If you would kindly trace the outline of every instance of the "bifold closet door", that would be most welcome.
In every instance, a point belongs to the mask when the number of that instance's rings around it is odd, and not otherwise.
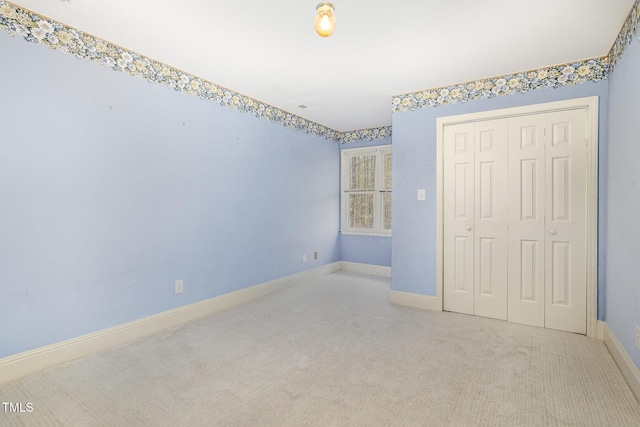
[[[453,125],[445,129],[444,198],[444,306],[445,310],[500,319],[507,319],[507,240],[506,217],[507,175],[506,155],[507,133],[506,120],[491,120],[477,123]]]
[[[508,317],[509,321],[586,334],[586,110],[570,110],[509,119],[509,210],[508,219],[509,241],[509,262]]]
[[[443,190],[444,310],[508,320],[514,322],[586,334],[586,110],[580,109],[537,114],[445,126],[444,132]]]

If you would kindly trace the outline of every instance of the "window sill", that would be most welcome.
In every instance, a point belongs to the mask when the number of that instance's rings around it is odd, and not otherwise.
[[[351,235],[364,236],[383,237],[387,237],[391,238],[393,234],[389,233],[373,232],[350,231],[346,231],[340,230],[340,233],[344,235]]]

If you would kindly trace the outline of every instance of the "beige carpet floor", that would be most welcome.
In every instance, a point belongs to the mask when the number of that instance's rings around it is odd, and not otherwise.
[[[603,343],[583,336],[451,313],[429,312],[388,304],[389,279],[338,272],[162,333],[77,360],[8,383],[0,384],[0,401],[32,403],[33,412],[18,414],[0,413],[0,426],[640,426],[640,407]]]

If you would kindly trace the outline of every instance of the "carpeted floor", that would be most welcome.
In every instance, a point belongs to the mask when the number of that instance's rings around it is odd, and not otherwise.
[[[171,330],[0,385],[0,401],[32,403],[33,412],[8,414],[0,408],[0,426],[394,426],[640,426],[640,407],[603,343],[583,336],[451,313],[429,312],[388,304],[389,279],[338,272]]]

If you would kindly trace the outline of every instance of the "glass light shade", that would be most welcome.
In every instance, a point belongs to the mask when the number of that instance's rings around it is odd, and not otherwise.
[[[317,5],[317,15],[315,21],[315,29],[318,34],[323,37],[331,36],[334,32],[336,27],[336,20],[334,14],[335,7],[331,3],[327,2],[323,2]]]

